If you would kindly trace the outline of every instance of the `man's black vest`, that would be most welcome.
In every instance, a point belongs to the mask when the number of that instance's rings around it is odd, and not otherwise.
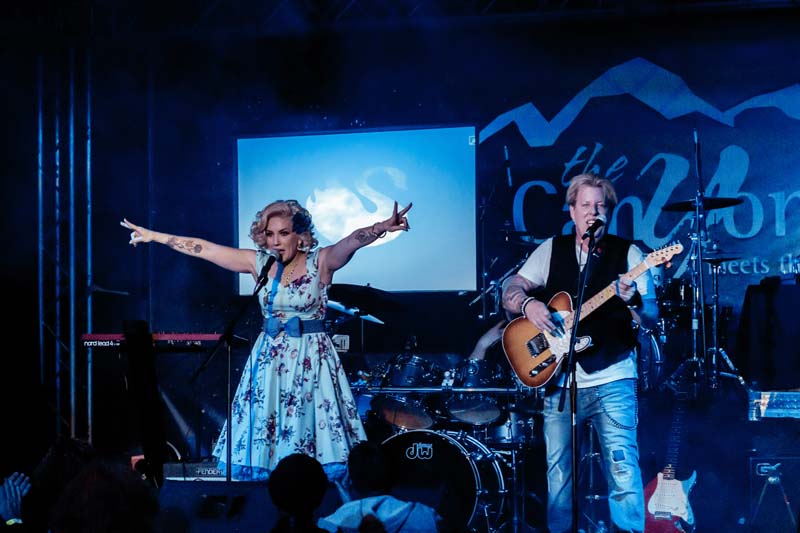
[[[626,358],[634,346],[636,341],[632,324],[632,316],[625,302],[619,296],[614,296],[586,317],[582,316],[578,328],[578,336],[591,336],[591,346],[580,352],[576,352],[576,358],[586,372],[591,373],[605,368]],[[605,235],[597,245],[596,254],[591,258],[589,279],[584,295],[584,303],[628,270],[627,258],[630,241],[611,235]],[[548,280],[541,297],[547,301],[557,293],[563,291],[569,294],[574,308],[577,302],[579,267],[575,250],[575,234],[554,237]]]

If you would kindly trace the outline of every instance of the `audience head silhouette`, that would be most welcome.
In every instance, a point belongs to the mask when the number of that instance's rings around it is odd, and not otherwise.
[[[274,505],[284,514],[273,529],[272,532],[295,531],[319,531],[315,525],[314,513],[321,504],[328,488],[328,479],[319,461],[307,455],[300,453],[296,453],[285,457],[278,463],[270,475],[268,481],[268,491]]]
[[[353,447],[348,458],[348,471],[352,488],[362,497],[388,493],[390,489],[389,472],[387,460],[384,449],[377,443],[370,441],[361,441]]]

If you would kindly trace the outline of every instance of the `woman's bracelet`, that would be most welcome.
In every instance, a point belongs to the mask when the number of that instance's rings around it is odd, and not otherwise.
[[[385,237],[388,231],[384,230],[381,232],[376,231],[376,226],[380,223],[376,223],[371,226],[371,227],[369,231],[370,234],[374,237],[379,239]]]
[[[525,312],[525,309],[526,305],[532,301],[536,301],[538,299],[534,298],[536,297],[528,296],[523,301],[520,308],[520,313],[521,313],[523,317],[527,318],[527,316]]]

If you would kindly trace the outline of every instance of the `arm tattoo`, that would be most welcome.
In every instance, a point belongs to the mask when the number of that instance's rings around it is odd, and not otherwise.
[[[199,254],[202,252],[203,248],[201,244],[197,243],[190,239],[180,239],[172,235],[168,240],[166,244],[173,249],[189,254]]]
[[[364,243],[369,241],[371,238],[374,240],[373,236],[369,234],[369,232],[364,229],[359,229],[355,234],[354,236],[356,240],[360,243]]]

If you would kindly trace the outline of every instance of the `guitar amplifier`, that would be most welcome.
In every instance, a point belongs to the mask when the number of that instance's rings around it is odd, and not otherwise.
[[[776,533],[785,532],[794,533],[798,530],[797,521],[800,508],[800,456],[763,456],[750,458],[749,473],[749,527],[748,531],[756,533]]]

